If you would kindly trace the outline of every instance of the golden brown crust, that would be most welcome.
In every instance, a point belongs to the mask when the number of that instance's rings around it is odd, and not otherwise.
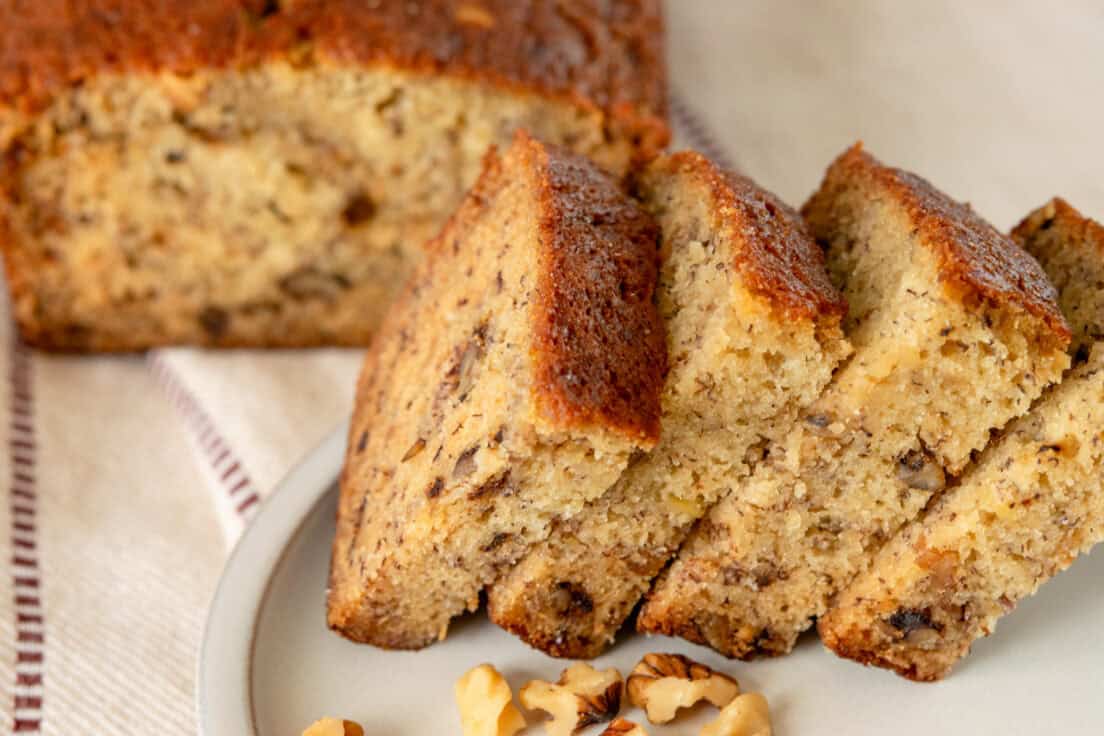
[[[521,131],[514,139],[527,145],[533,161],[540,167],[544,218],[540,225],[543,263],[535,293],[539,302],[534,325],[535,375],[538,406],[553,423],[561,426],[604,425],[652,443],[658,442],[660,426],[660,396],[666,372],[666,345],[663,325],[652,303],[658,272],[658,227],[649,215],[628,199],[612,178],[587,159],[560,148],[540,144]]]
[[[645,154],[660,150],[667,140],[662,16],[658,0],[581,0],[572,4],[548,0],[389,0],[372,4],[356,0],[192,0],[186,3],[159,0],[38,0],[0,4],[0,106],[31,112],[44,108],[57,93],[100,72],[134,73],[166,70],[185,74],[203,68],[244,67],[268,58],[292,57],[299,63],[323,62],[391,66],[419,73],[449,75],[561,98],[583,107],[603,109],[620,129],[640,142]]]
[[[840,187],[847,183],[869,186],[885,193],[903,206],[925,242],[939,257],[944,281],[984,300],[1020,309],[1038,318],[1059,342],[1068,342],[1071,333],[1057,304],[1057,293],[1039,264],[1012,240],[980,217],[967,205],[951,199],[922,178],[912,173],[884,165],[864,150],[861,143],[857,143],[840,156],[829,168],[822,190]]]
[[[847,312],[847,303],[828,278],[823,251],[815,243],[799,213],[745,176],[721,169],[705,157],[695,151],[682,151],[656,161],[652,169],[687,175],[699,180],[711,194],[714,201],[715,222],[730,232],[743,246],[735,249],[735,267],[750,290],[766,299],[793,318],[817,320],[829,316],[840,317]]]

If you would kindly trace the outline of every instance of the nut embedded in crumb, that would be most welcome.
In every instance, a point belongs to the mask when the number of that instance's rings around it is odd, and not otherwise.
[[[318,720],[302,732],[302,736],[364,736],[363,728],[358,724],[351,721],[328,717]]]
[[[524,717],[513,703],[512,691],[502,675],[491,664],[482,664],[468,671],[455,683],[455,695],[461,718],[463,736],[511,736],[527,726]]]
[[[628,697],[630,702],[645,711],[650,722],[656,724],[666,723],[673,720],[679,708],[689,707],[704,699],[719,708],[725,708],[739,693],[739,686],[736,680],[679,654],[650,653],[646,655],[634,668],[627,682]]]
[[[927,451],[911,450],[899,459],[897,475],[899,479],[911,488],[927,491],[941,491],[946,485],[946,477],[943,469],[933,455]]]
[[[523,706],[531,710],[537,709],[546,711],[551,717],[545,724],[545,728],[549,736],[569,736],[587,726],[612,720],[619,713],[623,686],[621,674],[615,668],[599,671],[585,663],[576,663],[562,672],[558,682],[532,681],[524,686],[519,694]]]
[[[639,725],[633,722],[623,718],[617,718],[598,736],[648,736],[647,732]]]
[[[701,736],[772,736],[772,731],[767,700],[757,692],[739,696],[723,709],[715,720],[702,729]]]

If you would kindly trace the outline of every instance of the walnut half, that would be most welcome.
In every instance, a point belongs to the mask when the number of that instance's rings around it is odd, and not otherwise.
[[[599,736],[648,736],[647,732],[639,725],[633,722],[623,718],[616,718]]]
[[[650,653],[646,655],[634,668],[627,682],[628,697],[631,703],[644,710],[651,723],[660,724],[673,720],[679,708],[689,707],[704,699],[719,708],[726,707],[739,693],[739,686],[736,680],[679,654]]]
[[[756,692],[739,696],[723,709],[715,720],[702,729],[700,736],[772,736],[772,730],[767,702],[763,696]]]
[[[589,725],[606,722],[614,718],[619,713],[623,686],[623,681],[619,672],[612,668],[600,672],[586,663],[577,663],[563,671],[557,683],[533,681],[525,685],[519,692],[520,699],[524,708],[544,710],[552,717],[544,725],[549,736],[570,736]]]
[[[351,721],[327,717],[317,721],[303,731],[302,736],[364,736],[363,728],[358,724]]]
[[[490,664],[482,664],[465,673],[455,684],[455,696],[459,708],[464,736],[512,736],[527,725],[521,713],[513,703],[513,696],[508,684],[500,673]]]

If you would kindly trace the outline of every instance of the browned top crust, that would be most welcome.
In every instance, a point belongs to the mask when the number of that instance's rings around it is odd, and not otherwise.
[[[923,240],[940,258],[942,279],[995,304],[1014,306],[1038,317],[1059,341],[1069,341],[1070,331],[1057,303],[1057,293],[1038,262],[1012,240],[976,214],[969,205],[957,202],[917,175],[884,165],[864,150],[861,143],[857,143],[831,163],[821,190],[839,188],[843,182],[876,189],[895,200],[904,207]]]
[[[1080,242],[1094,244],[1104,257],[1104,226],[1097,222],[1083,215],[1066,201],[1059,197],[1054,197],[1052,200],[1027,216],[1013,229],[1011,235],[1018,242],[1027,242],[1035,232],[1057,226],[1070,237]]]
[[[660,395],[666,373],[666,341],[663,325],[652,300],[658,277],[658,226],[609,176],[586,158],[554,146],[545,146],[519,131],[514,142],[538,172],[543,219],[540,225],[540,277],[535,289],[534,354],[537,406],[549,419],[560,426],[601,425],[617,429],[637,439],[656,443],[660,432]]]
[[[102,72],[146,72],[164,70],[186,73],[206,67],[244,67],[266,58],[292,54],[302,64],[316,58],[338,63],[388,65],[419,72],[467,77],[566,99],[583,106],[600,108],[661,147],[667,138],[662,14],[657,0],[315,0],[7,0],[0,4],[0,106],[32,112],[45,106],[60,91]]]
[[[772,193],[760,187],[747,177],[720,168],[706,157],[694,151],[682,151],[658,160],[653,169],[690,176],[699,182],[711,195],[716,228],[731,233],[736,244],[734,266],[749,289],[785,312],[790,318],[818,320],[823,317],[833,317],[837,322],[847,312],[847,304],[827,275],[824,253],[816,243],[800,214]]]
[[[664,327],[653,298],[658,278],[658,227],[653,219],[627,195],[613,178],[584,156],[541,142],[519,129],[511,146],[501,156],[493,149],[487,154],[481,176],[439,236],[428,243],[419,275],[440,271],[436,262],[448,258],[454,249],[449,245],[462,238],[510,176],[526,171],[539,189],[541,219],[539,223],[540,277],[534,288],[533,326],[534,392],[537,408],[552,425],[560,427],[605,427],[643,444],[656,444],[660,435],[660,396],[668,367]],[[418,279],[411,280],[401,301],[413,298]]]

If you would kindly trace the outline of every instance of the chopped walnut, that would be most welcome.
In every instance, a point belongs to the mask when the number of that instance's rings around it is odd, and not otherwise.
[[[512,736],[527,725],[523,715],[513,703],[513,694],[503,676],[490,664],[482,664],[465,673],[455,684],[455,695],[461,718],[463,736]]]
[[[358,724],[351,721],[327,717],[317,721],[303,731],[302,736],[364,736],[363,728]]]
[[[943,489],[947,483],[944,471],[937,461],[935,457],[925,451],[913,450],[898,458],[897,477],[910,488],[926,491],[938,491]]]
[[[639,725],[633,722],[623,718],[616,718],[599,736],[648,736],[647,732]]]
[[[739,693],[738,683],[730,677],[678,654],[651,653],[646,655],[634,668],[626,684],[630,703],[644,709],[651,723],[660,724],[673,720],[679,708],[690,707],[704,698],[718,708],[726,707]]]
[[[715,720],[702,729],[700,736],[772,736],[772,730],[767,702],[763,696],[756,692],[739,696],[723,709]]]
[[[619,713],[623,686],[622,676],[615,668],[599,671],[584,663],[577,663],[563,671],[557,683],[533,681],[524,686],[519,694],[523,706],[532,710],[537,709],[545,711],[552,717],[544,723],[548,736],[569,736],[590,725],[605,722],[614,718]]]

